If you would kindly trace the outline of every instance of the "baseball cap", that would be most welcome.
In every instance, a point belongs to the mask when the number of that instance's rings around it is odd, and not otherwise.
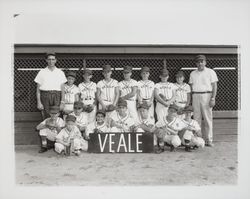
[[[86,70],[83,70],[83,74],[92,75],[92,70],[88,69],[84,69]]]
[[[110,72],[112,69],[111,65],[104,65],[103,67],[103,71],[106,72]]]
[[[69,76],[76,78],[76,73],[72,71],[70,71],[66,74],[67,78]]]
[[[147,103],[145,102],[141,103],[143,104],[139,104],[138,109],[149,109],[149,107]]]
[[[167,69],[163,68],[161,71],[160,76],[165,77],[169,76],[169,71]]]
[[[96,115],[101,114],[102,114],[105,118],[106,114],[105,110],[100,109],[100,111],[99,109],[96,113]]]
[[[76,117],[72,115],[67,115],[66,118],[66,122],[70,121],[75,122],[76,121]]]
[[[48,58],[48,56],[55,56],[57,55],[53,52],[50,52],[46,53],[46,58]]]
[[[177,105],[173,104],[172,103],[169,107],[169,109],[172,109],[176,111],[176,113],[179,109],[179,107]]]
[[[59,106],[51,106],[49,109],[49,113],[56,114],[60,111],[60,110]]]
[[[191,105],[186,107],[183,109],[183,112],[193,112],[193,108]]]
[[[130,66],[125,66],[123,70],[123,73],[128,73],[132,72],[132,67]]]
[[[118,100],[117,106],[119,107],[120,106],[127,107],[127,101],[121,98]]]
[[[141,73],[144,72],[150,72],[150,68],[146,66],[141,68]]]
[[[194,60],[196,61],[201,60],[206,60],[206,56],[204,55],[197,55]]]
[[[84,105],[83,102],[79,101],[75,102],[74,103],[74,109],[77,109],[80,108],[78,109],[83,108]]]
[[[182,77],[180,76],[185,77],[184,72],[182,71],[178,71],[176,75],[176,77]]]

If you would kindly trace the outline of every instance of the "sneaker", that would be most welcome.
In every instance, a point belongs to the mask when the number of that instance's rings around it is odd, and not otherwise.
[[[75,150],[74,153],[76,156],[79,156],[81,152],[79,151],[81,150]]]
[[[163,151],[164,153],[164,148],[159,147],[155,149],[155,153],[158,154],[162,153]]]
[[[41,147],[41,150],[40,148],[39,153],[43,153],[47,151],[48,150],[47,147]]]
[[[172,144],[170,147],[170,152],[175,152],[176,150],[176,149]]]
[[[214,143],[213,145],[212,141],[208,141],[208,143],[207,141],[205,145],[208,147],[214,147]]]
[[[185,146],[185,151],[190,152],[191,152],[191,147],[189,146]]]

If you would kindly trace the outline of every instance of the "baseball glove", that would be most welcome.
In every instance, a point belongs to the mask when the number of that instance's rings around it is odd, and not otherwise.
[[[108,105],[106,107],[106,112],[111,112],[115,110],[117,108],[112,104]]]
[[[85,107],[85,111],[88,113],[89,113],[93,111],[93,107],[90,105],[88,105]]]
[[[167,101],[166,97],[162,94],[159,94],[160,97],[165,101]]]
[[[94,133],[102,133],[102,131],[96,128],[94,129]]]

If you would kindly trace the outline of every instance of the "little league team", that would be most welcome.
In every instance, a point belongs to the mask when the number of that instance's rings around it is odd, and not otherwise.
[[[143,79],[138,82],[131,78],[132,72],[132,67],[128,66],[124,67],[123,74],[124,79],[120,82],[112,78],[112,69],[110,65],[104,65],[102,73],[105,78],[97,83],[90,81],[93,75],[91,70],[87,69],[83,69],[83,77],[84,81],[77,86],[74,83],[76,79],[76,73],[70,70],[66,75],[59,69],[55,66],[56,60],[55,54],[47,54],[47,67],[39,71],[34,81],[37,83],[37,108],[41,110],[44,121],[37,126],[41,140],[41,146],[40,153],[46,152],[49,149],[54,148],[57,153],[62,154],[74,153],[75,155],[79,155],[81,151],[87,151],[89,136],[92,133],[101,133],[148,132],[153,133],[154,137],[155,152],[160,153],[164,151],[164,144],[170,146],[170,151],[174,151],[181,145],[185,145],[185,150],[189,152],[193,149],[206,146],[213,147],[212,116],[212,109],[215,104],[218,78],[214,70],[206,67],[206,57],[198,54],[195,58],[197,69],[191,72],[189,82],[189,84],[184,83],[185,77],[183,71],[179,71],[176,75],[176,83],[168,82],[169,74],[168,70],[163,68],[160,73],[160,82],[155,84],[153,81],[149,80],[150,72],[150,68],[145,66],[141,68],[141,78]],[[204,128],[201,128],[202,122],[204,118]],[[156,107],[154,107],[154,99],[156,102]],[[157,120],[154,117],[156,112]]]

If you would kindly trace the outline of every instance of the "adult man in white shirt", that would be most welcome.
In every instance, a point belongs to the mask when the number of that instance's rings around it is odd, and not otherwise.
[[[42,115],[43,119],[48,118],[49,116],[49,107],[52,106],[60,106],[61,102],[61,92],[63,84],[67,81],[67,80],[64,73],[59,69],[55,66],[56,62],[56,59],[55,54],[51,53],[52,54],[47,54],[47,67],[39,71],[34,81],[37,83],[37,90],[36,94],[37,98],[37,108],[42,111]]]
[[[195,60],[197,68],[196,70],[191,72],[189,82],[191,86],[192,92],[192,102],[194,110],[194,119],[198,122],[201,127],[202,125],[202,117],[204,120],[204,132],[202,132],[203,136],[205,137],[206,145],[212,147],[213,145],[213,124],[212,109],[215,105],[215,99],[217,92],[217,85],[218,79],[216,74],[214,70],[211,69],[206,67],[206,57],[203,55],[196,55]]]

